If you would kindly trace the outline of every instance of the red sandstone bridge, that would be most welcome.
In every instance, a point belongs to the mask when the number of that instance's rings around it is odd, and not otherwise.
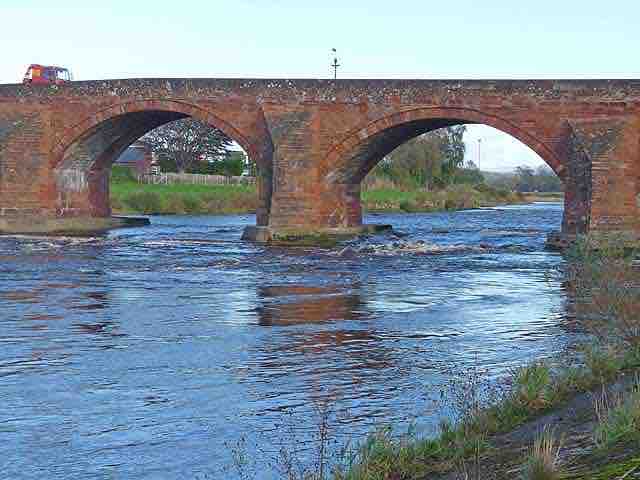
[[[640,192],[640,80],[381,80],[133,79],[77,82],[60,86],[0,85],[0,232],[64,229],[66,224],[86,225],[110,216],[108,174],[111,164],[127,146],[147,132],[167,122],[190,116],[216,127],[238,142],[259,165],[257,229],[251,229],[255,238],[278,238],[292,234],[355,232],[363,228],[359,185],[368,172],[386,155],[402,143],[422,133],[457,124],[485,124],[510,134],[534,150],[565,183],[565,207],[562,229],[565,234],[617,231],[636,236],[640,235],[637,197]]]

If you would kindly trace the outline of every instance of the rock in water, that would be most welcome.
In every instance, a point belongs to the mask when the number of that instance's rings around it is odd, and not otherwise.
[[[347,246],[338,253],[338,256],[342,258],[352,258],[356,256],[358,252],[356,250],[349,246]]]

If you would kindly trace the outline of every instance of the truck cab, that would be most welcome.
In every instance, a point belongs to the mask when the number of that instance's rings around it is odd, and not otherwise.
[[[45,66],[37,64],[31,64],[28,68],[24,76],[23,81],[24,84],[42,85],[60,85],[72,81],[72,75],[68,68],[53,66]]]

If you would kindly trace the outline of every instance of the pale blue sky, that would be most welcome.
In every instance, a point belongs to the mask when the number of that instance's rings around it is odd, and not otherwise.
[[[444,2],[423,0],[367,1],[353,0],[310,2],[287,0],[148,1],[134,0],[72,1],[0,0],[0,83],[19,82],[28,63],[56,64],[71,67],[77,79],[144,77],[329,77],[330,49],[336,46],[342,66],[338,75],[343,78],[640,78],[640,0],[563,0],[509,1],[497,0]],[[529,163],[536,158],[530,151],[514,148],[488,129],[472,128],[469,135],[486,135],[487,157],[482,167],[501,168],[508,164]],[[490,154],[494,142],[504,142],[493,150],[504,152],[502,161]]]

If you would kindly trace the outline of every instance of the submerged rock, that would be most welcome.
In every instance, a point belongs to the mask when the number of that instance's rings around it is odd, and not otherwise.
[[[361,254],[383,255],[386,256],[408,254],[414,254],[425,255],[458,252],[484,251],[487,249],[482,247],[462,244],[444,245],[430,244],[423,240],[418,240],[414,242],[393,242],[389,244],[369,244],[361,247],[356,251]],[[342,257],[342,251],[337,254]]]
[[[351,258],[361,255],[370,255],[387,256],[411,254],[418,255],[432,255],[454,253],[485,253],[498,250],[510,252],[516,252],[526,250],[526,247],[514,244],[506,244],[499,246],[492,245],[486,242],[482,242],[476,245],[464,244],[450,244],[446,245],[430,243],[422,239],[409,242],[404,240],[378,244],[372,243],[368,243],[360,246],[354,245],[348,246],[332,254],[344,258]]]
[[[352,258],[356,256],[359,252],[359,251],[349,246],[348,246],[344,248],[339,252],[338,251],[338,256],[342,258]]]

